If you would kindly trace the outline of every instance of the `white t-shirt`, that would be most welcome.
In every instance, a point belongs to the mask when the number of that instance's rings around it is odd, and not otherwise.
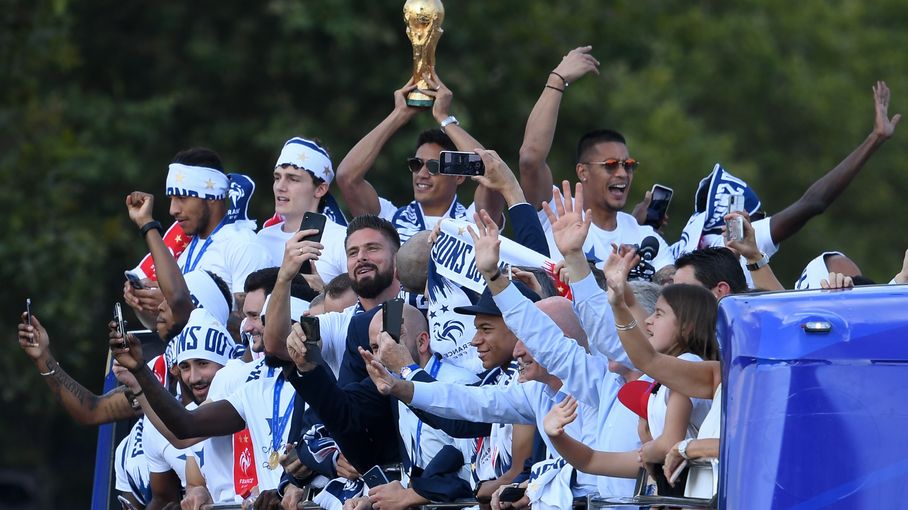
[[[198,460],[200,466],[204,466],[204,459],[203,442],[186,449],[177,449],[153,426],[145,427],[143,439],[146,459],[150,473],[164,473],[172,470],[179,476],[182,487],[186,488],[186,477],[185,468],[187,455],[194,455]],[[198,407],[195,403],[191,403],[185,407],[190,411]]]
[[[346,255],[344,244],[346,237],[346,229],[329,219],[325,224],[321,242],[324,248],[320,257],[315,263],[317,271],[323,282],[328,283],[335,277],[347,272]],[[284,223],[282,222],[262,229],[256,234],[258,243],[265,249],[268,260],[268,266],[278,267],[282,264],[286,243],[296,231],[286,232],[282,230]]]
[[[612,243],[620,244],[635,244],[640,245],[645,238],[652,236],[658,241],[659,249],[651,263],[655,272],[674,262],[669,246],[661,236],[651,227],[647,225],[640,225],[633,216],[619,211],[616,216],[617,225],[615,229],[610,231],[603,229],[591,223],[587,238],[582,248],[588,259],[596,261],[596,266],[601,269],[612,252]],[[557,261],[564,259],[555,243],[551,225],[544,210],[540,210],[538,214],[549,246],[550,258]],[[554,202],[552,202],[551,209],[555,211]]]
[[[202,443],[205,453],[205,464],[200,466],[206,481],[206,485],[215,503],[228,503],[237,501],[235,491],[233,476],[233,435],[210,437]],[[246,363],[238,359],[233,359],[228,361],[226,365],[216,373],[209,387],[208,400],[212,402],[225,399],[243,385],[255,363]]]
[[[354,304],[340,312],[331,312],[318,315],[320,332],[322,341],[322,357],[336,378],[339,377],[339,371],[346,348],[347,335],[350,322],[357,311],[358,304]]]
[[[239,389],[226,398],[246,423],[249,430],[255,454],[255,462],[260,490],[277,489],[283,470],[280,466],[273,470],[268,468],[268,459],[273,447],[272,436],[272,427],[275,398],[275,390],[279,389],[277,396],[278,421],[274,425],[274,430],[280,434],[277,442],[279,451],[286,444],[289,432],[295,394],[292,385],[284,380],[281,370],[267,367],[263,360],[256,363]]]
[[[649,427],[652,437],[656,438],[662,435],[664,430],[670,391],[667,386],[661,385],[656,394],[650,397],[647,409]],[[692,407],[687,430],[685,438],[697,437],[699,429],[710,409],[712,401],[708,399],[691,398]],[[699,362],[703,359],[692,353],[683,353],[677,357],[685,361]]]
[[[141,417],[133,426],[129,433],[116,448],[115,457],[115,487],[118,492],[131,492],[141,504],[147,505],[151,499],[150,475],[143,448],[143,431],[145,424],[145,418]]]
[[[255,234],[252,230],[233,224],[228,224],[223,226],[211,237],[212,241],[205,249],[206,239],[196,238],[182,253],[177,261],[180,268],[188,270],[201,269],[207,270],[216,274],[224,280],[232,293],[243,293],[245,280],[248,275],[256,270],[268,267],[268,258],[257,242]],[[186,268],[187,264],[191,267]]]

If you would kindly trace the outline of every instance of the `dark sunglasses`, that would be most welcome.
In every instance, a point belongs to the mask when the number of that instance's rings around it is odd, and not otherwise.
[[[411,157],[406,160],[411,172],[416,173],[420,171],[425,164],[430,174],[437,174],[439,170],[439,160],[435,159],[426,160],[416,157]]]
[[[630,158],[623,160],[612,158],[603,161],[589,162],[585,162],[582,164],[593,165],[599,165],[605,168],[606,172],[612,173],[616,171],[620,165],[628,172],[632,172],[640,165],[639,161]]]

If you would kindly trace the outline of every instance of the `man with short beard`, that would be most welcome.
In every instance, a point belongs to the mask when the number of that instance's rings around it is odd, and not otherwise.
[[[400,284],[397,278],[395,257],[400,245],[400,239],[396,230],[390,222],[376,216],[364,215],[353,219],[348,226],[345,247],[347,258],[347,266],[352,288],[358,298],[357,302],[341,312],[326,313],[318,316],[322,343],[322,357],[335,376],[339,376],[351,330],[350,325],[354,316],[365,313],[370,317],[381,303],[400,295]],[[293,236],[286,244],[284,258],[266,313],[264,339],[266,353],[289,362],[290,357],[286,349],[286,339],[290,331],[291,318],[290,314],[289,283],[305,261],[317,256],[318,244],[308,241],[301,241],[307,230]],[[368,345],[367,335],[363,345]]]

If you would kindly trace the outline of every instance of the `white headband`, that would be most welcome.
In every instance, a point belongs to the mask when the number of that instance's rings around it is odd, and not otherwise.
[[[294,137],[285,143],[275,165],[275,168],[284,165],[292,165],[297,168],[305,170],[316,177],[320,178],[330,185],[334,177],[333,165],[326,151],[313,142],[299,137]]]
[[[829,272],[826,263],[826,257],[832,255],[843,255],[841,252],[833,251],[821,253],[822,254],[810,261],[801,274],[795,285],[795,290],[816,289],[821,288],[820,284],[821,280],[828,278]]]
[[[229,186],[229,179],[223,172],[211,168],[172,163],[169,167],[166,183],[166,196],[181,196],[196,197],[208,200],[221,200],[226,197]]]
[[[309,302],[302,299],[291,296],[290,299],[290,318],[292,322],[298,322],[300,317],[309,309]],[[263,317],[265,316],[271,297],[270,293],[266,298],[262,308],[261,315]]]
[[[194,304],[198,308],[205,308],[212,316],[226,326],[232,303],[228,303],[225,299],[223,294],[211,276],[204,270],[193,270],[183,276],[185,280]]]
[[[233,356],[236,345],[226,328],[204,309],[196,309],[191,313],[188,323],[177,338],[178,344],[176,355],[176,364],[192,359],[199,359],[211,361],[224,366]]]

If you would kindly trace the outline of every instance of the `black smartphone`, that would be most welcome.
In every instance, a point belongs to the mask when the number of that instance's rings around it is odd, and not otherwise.
[[[475,176],[484,175],[485,171],[484,164],[478,154],[473,152],[445,151],[441,151],[439,162],[439,174],[448,175],[454,175]]]
[[[302,238],[301,241],[307,241],[320,242],[321,240],[325,225],[326,225],[327,217],[322,214],[314,212],[306,212],[300,225],[300,231],[313,229],[318,230],[318,233]]]
[[[124,275],[134,290],[135,289],[144,289],[145,287],[141,282],[139,277],[133,273],[127,270],[128,271],[124,271]]]
[[[404,301],[400,298],[397,298],[387,301],[383,305],[383,331],[387,332],[396,342],[400,343],[401,328],[403,320],[403,313]]]
[[[322,236],[327,219],[325,215],[313,212],[306,212],[300,225],[300,231],[304,230],[315,229],[319,231],[315,234],[311,235],[302,238],[301,241],[321,242]],[[304,274],[312,274],[313,272],[310,260],[305,260],[300,268],[300,272]]]
[[[514,486],[509,486],[502,490],[501,494],[499,496],[499,500],[502,502],[507,502],[512,503],[517,501],[521,499],[525,494],[526,488]]]
[[[114,306],[114,319],[117,323],[118,331],[123,339],[122,346],[124,348],[128,346],[127,339],[126,321],[124,320],[121,305],[118,301]]]
[[[26,324],[31,326],[32,322],[31,303],[31,299],[27,297],[26,302]]]
[[[301,316],[299,322],[304,334],[306,335],[305,345],[307,350],[306,360],[315,363],[321,363],[322,359],[321,353],[320,334],[320,323],[318,317],[310,316]]]
[[[651,190],[651,202],[647,210],[647,216],[644,224],[652,227],[658,230],[662,225],[673,194],[673,190],[665,186],[656,183]]]
[[[362,478],[365,483],[370,489],[383,485],[388,484],[389,480],[379,465],[375,465],[363,474]]]

